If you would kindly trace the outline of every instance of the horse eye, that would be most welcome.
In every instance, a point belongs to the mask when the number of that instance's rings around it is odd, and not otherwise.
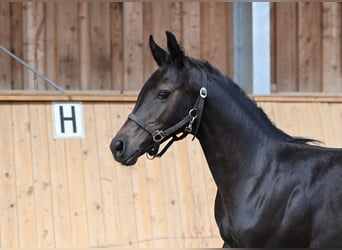
[[[170,94],[170,91],[166,90],[160,90],[157,97],[160,99],[164,100],[168,98]]]

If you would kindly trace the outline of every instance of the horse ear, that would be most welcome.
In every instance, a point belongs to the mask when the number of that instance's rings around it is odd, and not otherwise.
[[[186,57],[183,51],[179,45],[176,38],[173,33],[169,32],[171,31],[166,31],[167,41],[167,46],[170,54],[169,55],[169,61],[170,63],[174,63],[180,66],[184,66],[184,64]]]
[[[154,40],[152,35],[150,35],[149,43],[152,54],[153,57],[158,66],[160,66],[164,63],[167,62],[167,51],[166,51],[156,44]]]

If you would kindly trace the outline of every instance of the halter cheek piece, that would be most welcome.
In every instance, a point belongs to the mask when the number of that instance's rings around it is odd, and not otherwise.
[[[202,86],[199,92],[199,95],[193,107],[184,118],[174,125],[166,130],[156,129],[153,128],[144,122],[138,117],[132,113],[128,115],[128,118],[136,123],[140,127],[144,130],[151,135],[154,142],[153,148],[147,153],[147,157],[150,159],[157,157],[161,157],[174,142],[180,140],[184,138],[193,131],[193,125],[196,119],[197,121],[196,126],[193,135],[194,135],[193,140],[197,134],[199,127],[202,115],[204,105],[204,101],[207,96],[207,75],[205,71],[201,69],[202,75]],[[158,154],[159,148],[162,142],[172,137],[172,138],[162,150]],[[179,136],[176,135],[181,132],[183,133]],[[183,127],[185,129],[182,131]]]

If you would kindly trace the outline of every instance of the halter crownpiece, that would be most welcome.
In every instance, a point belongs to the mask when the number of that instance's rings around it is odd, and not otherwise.
[[[134,121],[137,125],[143,129],[152,136],[154,143],[153,147],[147,154],[148,159],[153,159],[156,157],[161,157],[174,142],[180,140],[184,138],[193,131],[193,125],[196,119],[197,120],[196,127],[194,131],[192,141],[196,137],[199,127],[203,111],[204,101],[207,96],[207,89],[206,87],[208,82],[206,73],[202,68],[202,87],[200,88],[199,95],[195,103],[193,108],[189,111],[187,116],[171,127],[165,130],[155,129],[151,127],[134,114],[132,113],[128,114],[128,119]],[[158,154],[159,147],[163,142],[172,137],[172,138]],[[179,136],[176,135],[181,132],[183,133]],[[181,131],[182,127],[185,130]]]

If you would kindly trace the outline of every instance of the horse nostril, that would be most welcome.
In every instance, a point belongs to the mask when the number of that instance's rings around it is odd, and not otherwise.
[[[124,150],[124,142],[121,140],[112,140],[111,145],[110,143],[110,148],[112,153],[114,157],[115,158],[120,157],[122,154]]]
[[[124,147],[124,142],[121,140],[117,140],[115,143],[114,147],[116,152],[120,153],[121,152],[123,151]]]

